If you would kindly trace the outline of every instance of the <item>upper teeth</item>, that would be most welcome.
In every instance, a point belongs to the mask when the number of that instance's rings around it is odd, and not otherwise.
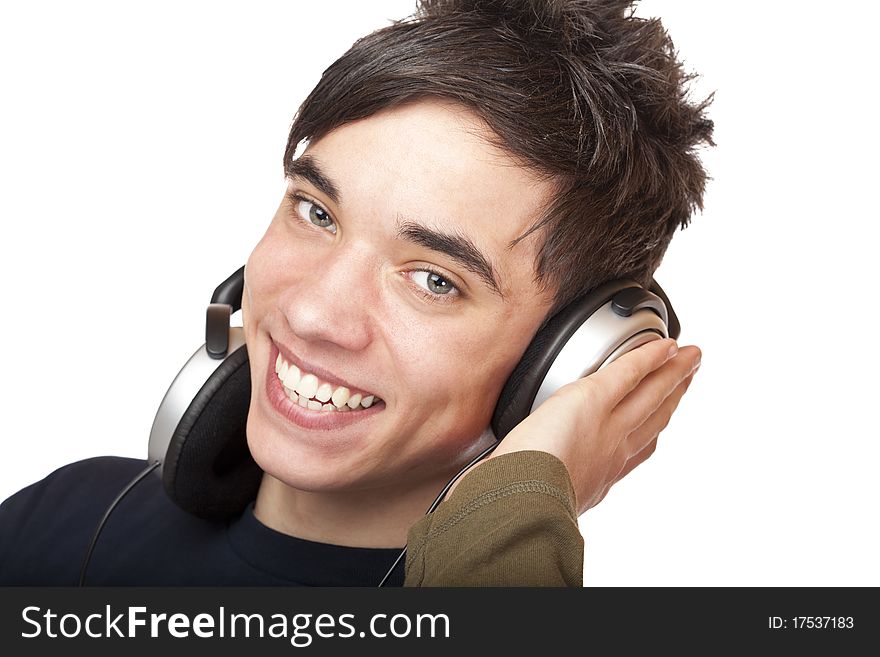
[[[376,401],[382,401],[372,395],[354,394],[345,386],[334,387],[332,384],[320,381],[315,375],[301,370],[295,365],[289,364],[279,352],[275,366],[276,373],[291,400],[313,410],[332,410],[343,411],[354,410],[359,407],[370,408]]]

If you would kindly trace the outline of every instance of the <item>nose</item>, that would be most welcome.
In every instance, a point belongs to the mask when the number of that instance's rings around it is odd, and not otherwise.
[[[360,351],[370,343],[372,336],[372,311],[375,307],[377,280],[371,274],[371,268],[367,257],[353,248],[338,246],[323,257],[311,259],[309,270],[301,272],[296,284],[291,286],[283,296],[283,311],[293,332],[305,342],[333,345],[349,351]]]

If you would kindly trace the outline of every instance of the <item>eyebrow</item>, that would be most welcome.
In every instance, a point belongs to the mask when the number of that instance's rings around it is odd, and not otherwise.
[[[328,197],[336,204],[339,204],[339,200],[341,196],[336,185],[324,174],[315,158],[309,155],[302,155],[297,159],[285,163],[285,175],[287,178],[298,177],[302,178],[312,184]]]
[[[505,298],[501,291],[497,276],[491,262],[467,236],[460,234],[450,234],[398,217],[397,224],[397,237],[445,255],[479,277],[501,299]],[[285,163],[285,174],[287,178],[299,177],[311,183],[335,203],[339,204],[341,195],[336,184],[332,182],[322,170],[318,162],[313,156],[304,154],[297,159]]]
[[[409,241],[429,249],[446,255],[468,270],[480,277],[495,294],[504,300],[495,271],[488,257],[484,255],[468,237],[460,234],[450,234],[439,231],[420,224],[398,218],[398,237]]]

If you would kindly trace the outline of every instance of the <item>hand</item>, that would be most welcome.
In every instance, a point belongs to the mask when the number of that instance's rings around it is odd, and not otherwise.
[[[612,486],[653,453],[659,433],[665,428],[700,364],[701,350],[695,346],[683,347],[671,358],[668,351],[675,345],[675,340],[665,339],[650,342],[626,353],[596,373],[562,387],[510,432],[488,458],[516,451],[527,450],[545,451],[559,458],[567,468],[575,491],[579,515],[600,502]]]

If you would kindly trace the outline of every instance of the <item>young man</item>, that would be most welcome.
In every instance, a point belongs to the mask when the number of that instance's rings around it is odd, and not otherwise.
[[[583,553],[576,517],[602,499],[609,487],[649,456],[699,363],[700,350],[689,346],[670,356],[671,340],[646,344],[592,376],[564,387],[511,432],[489,458],[465,476],[432,517],[421,516],[447,480],[495,440],[487,427],[502,386],[541,324],[575,297],[610,279],[629,277],[647,285],[675,229],[700,205],[705,175],[692,150],[702,141],[711,143],[711,123],[682,98],[683,75],[660,24],[624,16],[627,2],[522,2],[422,2],[415,18],[367,35],[328,69],[294,120],[283,161],[289,188],[271,224],[247,262],[242,310],[253,385],[247,424],[248,447],[265,474],[256,499],[240,518],[221,524],[190,518],[170,504],[154,481],[138,490],[103,538],[90,583],[371,584],[407,542],[406,585],[581,584]],[[15,583],[68,583],[102,510],[142,463],[93,460],[71,465],[3,503],[0,581]],[[64,519],[49,520],[64,499]]]

